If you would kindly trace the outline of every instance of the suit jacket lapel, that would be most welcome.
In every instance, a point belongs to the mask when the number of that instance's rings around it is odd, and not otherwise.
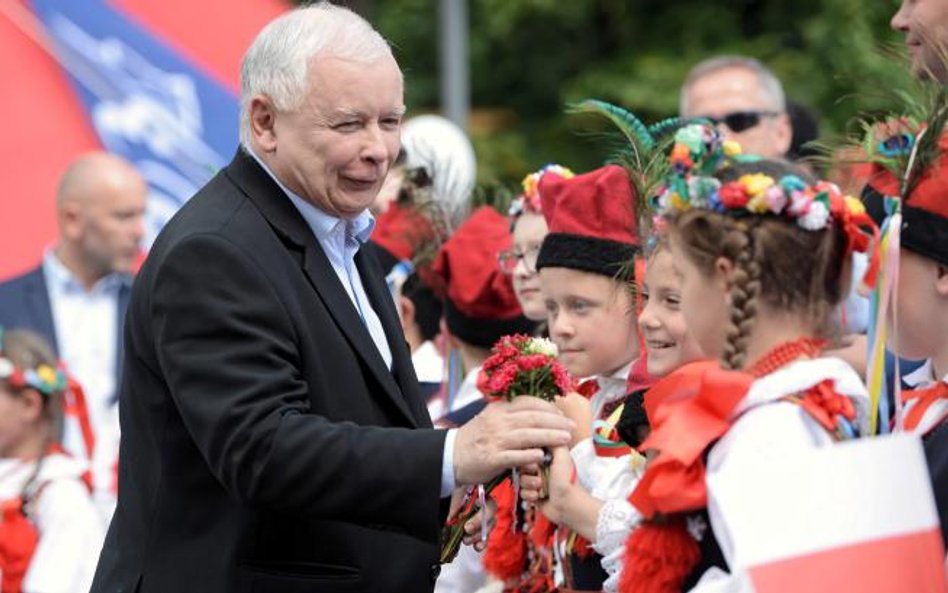
[[[125,320],[129,302],[131,289],[129,284],[122,284],[119,288],[117,302],[118,311],[116,329],[116,367],[115,371],[116,381],[116,386],[113,401],[117,402],[121,384],[122,372],[124,360],[124,334]]]
[[[59,350],[58,337],[56,332],[51,305],[42,265],[33,275],[27,287],[26,293],[26,306],[33,321],[32,325],[41,333],[51,338],[51,343],[58,356]]]
[[[302,262],[303,270],[315,291],[355,351],[383,387],[385,393],[405,418],[414,426],[417,422],[406,402],[353,304],[326,256],[309,227],[283,191],[257,163],[252,157],[239,150],[237,154],[224,173],[245,193],[271,225],[290,245],[290,249],[302,251]]]
[[[311,283],[324,302],[327,308],[356,351],[363,359],[402,413],[415,425],[416,421],[399,389],[392,374],[387,367],[357,311],[326,256],[314,239],[314,245],[305,250],[304,269]]]
[[[379,317],[392,353],[393,361],[392,366],[400,387],[402,396],[412,411],[417,422],[423,426],[431,422],[419,392],[417,381],[410,355],[394,303],[381,275],[381,270],[372,256],[363,248],[356,255],[355,261],[371,304]]]

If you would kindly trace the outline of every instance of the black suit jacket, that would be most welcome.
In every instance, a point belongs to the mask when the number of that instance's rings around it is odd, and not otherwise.
[[[431,430],[397,316],[376,263],[361,250],[356,259],[368,296],[384,327],[394,359],[390,372],[315,237],[289,199],[253,159],[241,152],[174,216],[159,236],[134,284],[126,327],[126,361],[119,408],[123,434],[120,456],[118,506],[101,556],[92,592],[194,593],[411,592],[430,591],[438,571],[439,531],[445,514],[440,489],[444,432]]]
[[[49,294],[42,265],[22,275],[0,283],[0,325],[7,329],[29,329],[43,336],[58,354],[59,350],[58,333],[55,327]],[[116,338],[116,385],[120,384],[120,376],[123,354],[123,341],[122,336],[124,319],[129,300],[130,289],[124,284],[119,290],[117,302],[118,312]]]

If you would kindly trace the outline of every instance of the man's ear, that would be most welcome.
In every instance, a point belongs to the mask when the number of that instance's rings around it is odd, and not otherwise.
[[[788,113],[784,113],[776,117],[774,124],[774,141],[779,155],[783,156],[787,154],[792,143],[793,133],[792,125]]]
[[[272,152],[276,150],[277,142],[277,137],[275,129],[275,123],[277,115],[277,111],[271,99],[264,95],[257,95],[252,98],[248,109],[251,132],[255,145],[265,152]]]
[[[82,208],[78,200],[72,199],[68,199],[63,201],[59,209],[59,217],[60,231],[64,238],[70,241],[75,242],[79,241],[83,233]]]

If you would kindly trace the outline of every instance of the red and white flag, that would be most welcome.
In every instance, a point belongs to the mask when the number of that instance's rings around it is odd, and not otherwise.
[[[755,593],[948,593],[945,557],[929,476],[920,440],[914,435],[893,435],[848,442],[825,448],[801,451],[796,455],[757,472],[757,479],[751,482],[720,479],[708,484],[733,545],[732,575],[744,582],[742,592],[750,585]]]

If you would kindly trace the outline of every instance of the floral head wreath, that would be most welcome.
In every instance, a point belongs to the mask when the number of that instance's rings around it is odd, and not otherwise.
[[[67,377],[63,371],[46,364],[41,364],[33,369],[22,369],[16,366],[10,359],[5,357],[2,351],[4,329],[0,328],[0,380],[6,380],[13,389],[33,388],[45,396],[65,390],[68,384]]]
[[[521,182],[523,190],[522,194],[512,201],[508,211],[508,216],[513,220],[525,213],[542,214],[541,200],[538,189],[539,181],[546,173],[551,172],[565,179],[574,178],[574,173],[569,169],[557,164],[548,164],[536,172],[527,175]]]
[[[0,380],[4,380],[14,389],[33,388],[47,400],[53,394],[60,393],[63,397],[62,404],[67,415],[74,415],[77,419],[87,455],[91,460],[95,446],[95,435],[92,427],[84,392],[78,382],[67,374],[63,368],[56,368],[47,364],[41,364],[32,369],[21,369],[3,354],[4,330],[0,325]]]
[[[795,175],[786,175],[777,180],[765,173],[747,174],[723,184],[713,174],[732,161],[750,162],[753,157],[742,156],[740,145],[732,141],[725,141],[715,128],[706,124],[691,124],[677,131],[670,158],[671,170],[655,201],[656,210],[663,216],[693,208],[701,208],[738,217],[771,215],[789,219],[807,231],[820,231],[835,223],[846,236],[846,255],[855,252],[870,253],[870,249],[878,242],[878,228],[867,213],[861,201],[854,197],[843,194],[835,184],[825,181],[810,185]],[[870,286],[874,285],[878,264],[874,253],[864,282]]]

